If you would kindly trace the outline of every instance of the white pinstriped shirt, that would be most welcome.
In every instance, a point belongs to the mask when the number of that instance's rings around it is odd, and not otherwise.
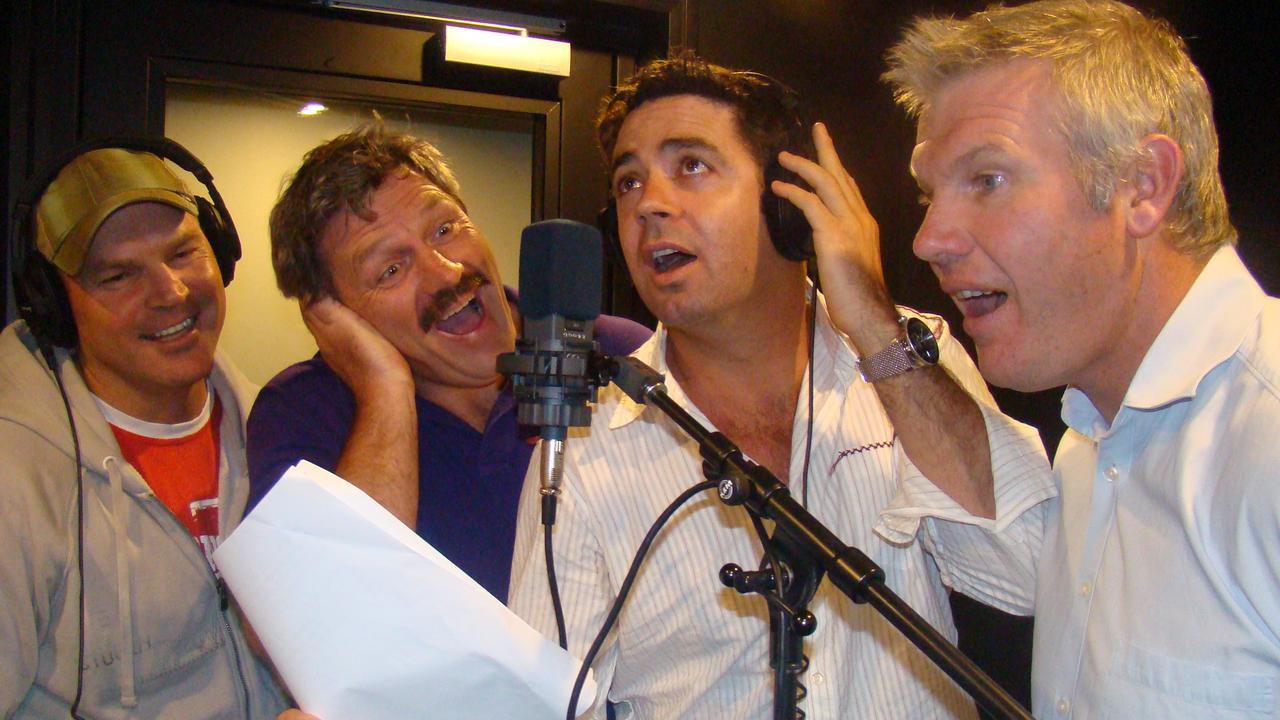
[[[948,637],[956,637],[944,583],[1013,612],[1029,612],[1034,598],[1034,564],[1043,534],[1043,501],[1055,493],[1047,461],[1035,431],[998,413],[982,379],[956,340],[942,331],[942,362],[980,402],[989,438],[996,481],[997,519],[973,518],[920,475],[898,444],[849,454],[855,448],[890,441],[895,434],[873,388],[859,378],[850,344],[831,325],[821,303],[814,361],[814,421],[808,502],[810,511],[845,542],[863,550],[885,570],[888,586]],[[718,583],[717,572],[728,561],[754,570],[763,553],[743,509],[723,506],[711,491],[697,496],[672,518],[653,546],[612,635],[593,664],[598,684],[619,707],[618,718],[768,718],[773,700],[766,601],[757,596],[742,596]],[[566,444],[564,481],[554,533],[556,569],[567,621],[570,651],[581,658],[603,622],[640,542],[655,518],[680,492],[703,479],[697,446],[657,409],[639,406],[613,387],[603,390],[589,431],[572,432]],[[811,718],[969,718],[975,715],[972,701],[870,607],[852,603],[825,581],[809,606],[818,619],[817,631],[804,642],[810,668],[801,678],[809,693],[800,705]],[[510,597],[511,608],[550,638],[556,633],[547,587],[538,504],[539,468],[531,462],[521,502]],[[799,499],[808,418],[807,387],[801,390],[792,433],[791,489]],[[661,328],[634,355],[664,374],[666,332]],[[706,425],[711,426],[668,374],[668,394]],[[603,702],[598,700],[593,716],[604,718]]]

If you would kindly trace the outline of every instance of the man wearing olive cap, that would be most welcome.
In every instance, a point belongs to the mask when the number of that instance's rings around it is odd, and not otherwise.
[[[215,203],[194,196],[157,154],[103,146],[76,154],[32,199],[19,233],[15,283],[22,317],[0,335],[0,620],[0,717],[272,718],[284,705],[270,674],[249,650],[239,622],[209,555],[240,519],[248,493],[243,426],[256,389],[215,350],[225,315],[224,285],[239,254],[239,243],[210,180],[203,178]],[[186,166],[199,164],[177,145],[158,143],[156,150]]]

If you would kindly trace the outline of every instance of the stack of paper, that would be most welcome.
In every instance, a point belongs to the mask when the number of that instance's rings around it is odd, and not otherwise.
[[[302,710],[326,720],[564,718],[579,662],[531,628],[376,502],[341,478],[304,461],[290,470],[214,554],[215,562]],[[585,712],[597,691],[589,676],[577,712]]]

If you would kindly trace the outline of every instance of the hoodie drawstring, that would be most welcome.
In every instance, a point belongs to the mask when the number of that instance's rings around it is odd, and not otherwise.
[[[126,524],[129,500],[123,488],[123,477],[119,459],[109,455],[103,462],[103,467],[110,481],[113,497],[113,509],[111,521],[114,531],[114,540],[116,559],[117,592],[121,661],[119,668],[119,680],[121,703],[126,708],[137,707],[134,674],[134,635],[132,611],[128,531]]]

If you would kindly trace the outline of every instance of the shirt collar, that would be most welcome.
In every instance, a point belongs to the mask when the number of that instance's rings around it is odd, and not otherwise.
[[[852,353],[839,353],[836,349],[847,344],[847,339],[832,325],[826,308],[825,297],[809,284],[808,297],[812,300],[815,296],[818,302],[813,361],[819,384],[814,389],[824,390],[823,379],[832,384],[840,383],[839,377],[845,377],[845,382],[849,382],[848,373],[856,373]],[[668,396],[697,419],[705,424],[709,424],[705,417],[688,399],[679,384],[672,376],[665,360],[668,335],[663,324],[659,322],[653,335],[630,355],[663,375]],[[624,394],[610,417],[608,427],[612,430],[622,427],[639,418],[646,406],[636,402]],[[834,364],[837,368],[835,373],[829,372]],[[806,377],[806,382],[811,381],[811,377]]]
[[[655,333],[630,355],[663,375],[668,395],[683,407],[687,407],[688,402],[678,384],[671,376],[665,361],[667,337],[665,326],[659,321]],[[636,402],[624,393],[619,393],[621,399],[609,419],[608,428],[612,430],[625,426],[640,417],[646,406]]]
[[[1140,410],[1152,410],[1194,396],[1198,385],[1204,376],[1234,353],[1263,307],[1265,295],[1240,259],[1234,246],[1227,245],[1218,249],[1200,273],[1147,352],[1126,393],[1122,406]],[[1107,424],[1087,397],[1079,389],[1069,388],[1064,395],[1062,417],[1069,426],[1091,437],[1105,432]]]

